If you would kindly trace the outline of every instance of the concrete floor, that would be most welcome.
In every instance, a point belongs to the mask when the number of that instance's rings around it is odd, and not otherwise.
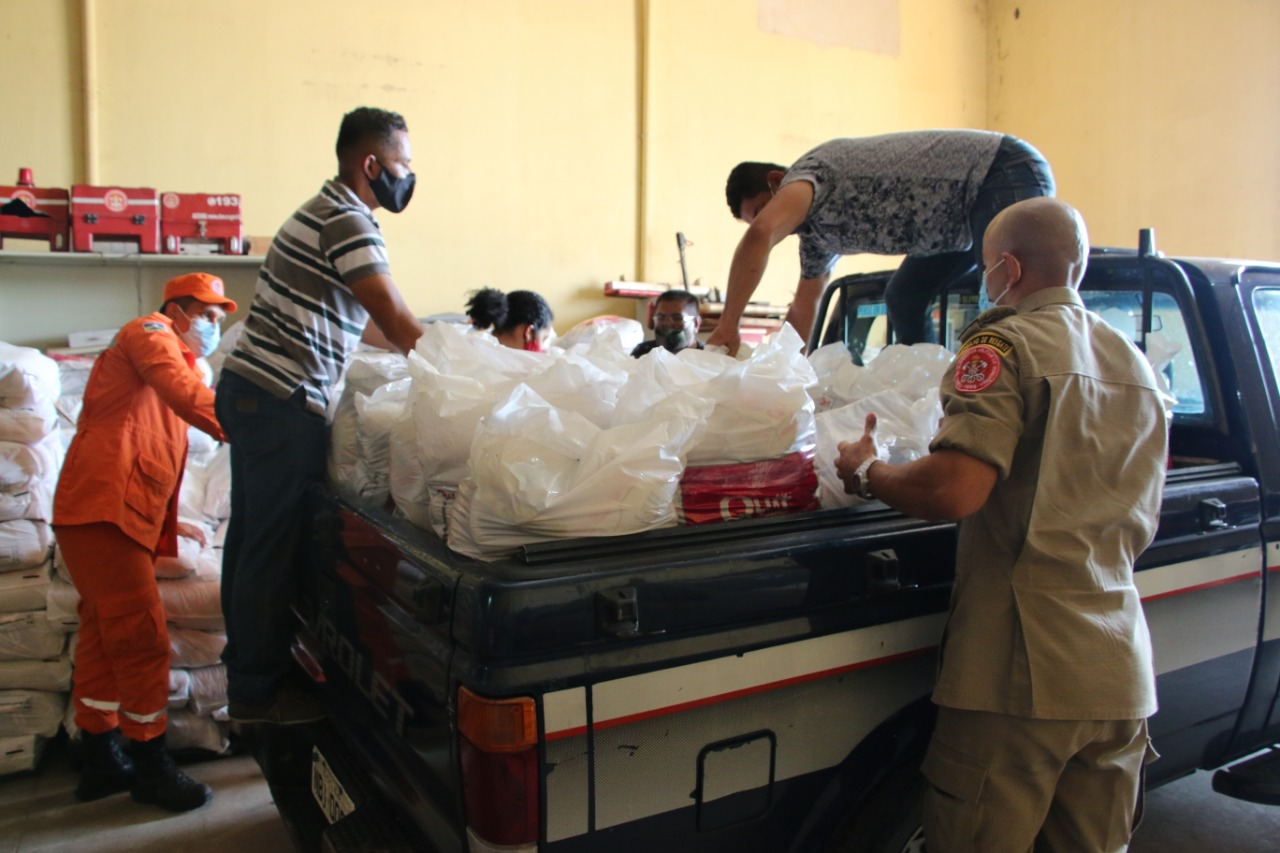
[[[77,780],[61,742],[52,745],[36,773],[0,778],[0,853],[45,853],[74,850],[78,853],[227,853],[232,850],[259,853],[290,853],[291,843],[252,756],[244,755],[185,764],[186,772],[212,786],[215,793],[212,804],[184,815],[172,815],[154,807],[135,804],[125,794],[86,804],[76,802],[71,794]],[[1263,853],[1280,851],[1280,807],[1259,806],[1212,793],[1209,772],[1199,772],[1149,793],[1146,817],[1131,846],[1132,853]]]

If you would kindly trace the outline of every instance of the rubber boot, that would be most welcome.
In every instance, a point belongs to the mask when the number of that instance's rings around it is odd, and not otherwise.
[[[147,741],[130,741],[130,750],[137,769],[130,796],[137,802],[154,804],[169,811],[182,812],[200,807],[211,799],[212,793],[208,786],[193,779],[177,767],[172,756],[165,746],[165,737],[161,736]]]
[[[81,776],[73,795],[80,801],[88,802],[131,789],[135,776],[135,766],[133,761],[125,754],[119,729],[113,729],[106,732],[95,734],[81,732],[80,744]]]

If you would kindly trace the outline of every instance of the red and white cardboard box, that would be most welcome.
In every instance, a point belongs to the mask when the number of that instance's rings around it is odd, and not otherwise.
[[[215,251],[222,254],[243,254],[243,244],[241,208],[241,198],[238,194],[182,193],[165,191],[161,196],[161,235],[163,252],[169,254],[194,254]]]
[[[0,249],[5,237],[40,240],[47,240],[52,251],[67,251],[69,247],[69,194],[66,189],[37,187],[26,185],[13,186],[0,186],[0,206],[16,199],[20,200],[33,210],[46,216],[28,217],[0,214]]]
[[[73,250],[81,252],[92,252],[95,238],[113,242],[136,239],[141,253],[159,253],[159,195],[156,190],[148,188],[103,187],[79,184],[71,187],[71,229]]]

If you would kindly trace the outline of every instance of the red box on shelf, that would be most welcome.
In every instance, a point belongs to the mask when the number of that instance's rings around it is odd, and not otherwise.
[[[235,194],[179,193],[165,191],[161,197],[161,233],[163,252],[169,254],[187,253],[194,254],[207,250],[225,254],[240,255],[243,251],[241,197]]]
[[[45,214],[35,216],[12,213],[0,213],[0,250],[5,237],[40,240],[47,240],[52,251],[69,251],[69,194],[66,189],[34,187],[31,169],[21,168],[16,186],[0,186],[0,206],[8,205],[12,202],[18,201],[37,214]]]
[[[80,252],[92,252],[95,238],[112,242],[136,238],[140,253],[159,253],[159,195],[156,190],[147,188],[100,187],[80,184],[71,187],[71,229],[73,250]]]

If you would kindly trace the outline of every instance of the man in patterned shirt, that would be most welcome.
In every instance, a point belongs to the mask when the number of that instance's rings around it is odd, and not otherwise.
[[[412,195],[411,148],[406,124],[399,114],[365,107],[344,115],[336,146],[339,171],[279,229],[264,260],[244,330],[224,364],[216,399],[217,416],[231,442],[231,516],[223,554],[222,600],[228,638],[222,658],[227,667],[230,717],[241,722],[302,723],[321,717],[317,702],[291,677],[290,645],[297,626],[290,609],[296,593],[295,555],[303,528],[302,499],[307,487],[324,478],[327,449],[326,409],[333,389],[370,318],[390,344],[407,353],[421,334],[423,327],[406,306],[392,278],[382,237],[372,210],[402,211]]]
[[[730,269],[723,315],[707,343],[737,352],[740,316],[761,280],[773,247],[790,233],[800,236],[801,276],[787,319],[807,342],[811,336],[816,308],[840,256],[865,252],[906,256],[888,284],[885,295],[888,314],[897,342],[907,344],[929,340],[927,309],[941,286],[981,263],[981,238],[989,221],[1001,210],[1019,200],[1055,194],[1054,180],[1048,164],[1032,146],[1011,136],[979,130],[930,130],[831,140],[808,152],[789,169],[770,163],[741,162],[730,174],[725,193],[733,215],[750,226],[737,247]]]

